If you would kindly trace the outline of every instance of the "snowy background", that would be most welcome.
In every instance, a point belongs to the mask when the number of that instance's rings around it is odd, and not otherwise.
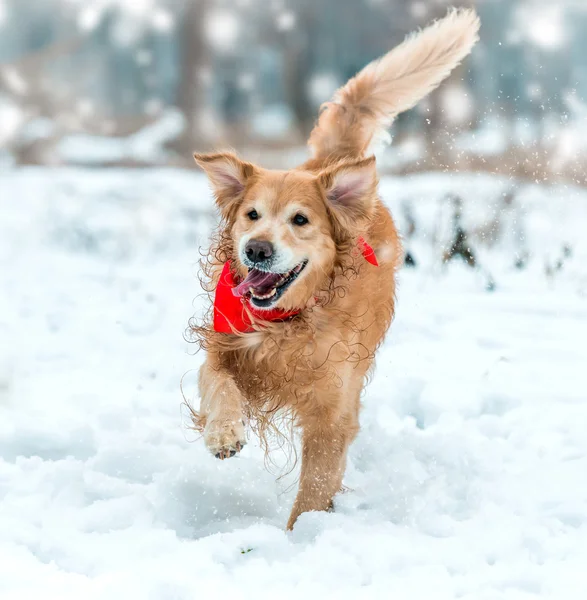
[[[439,94],[394,126],[396,145],[381,156],[381,194],[399,223],[408,255],[400,280],[397,316],[363,400],[362,429],[350,452],[345,493],[337,497],[335,513],[302,515],[293,533],[283,531],[295,492],[296,472],[277,478],[286,458],[277,452],[270,472],[253,438],[238,458],[221,462],[210,456],[187,422],[182,395],[197,405],[196,374],[203,358],[182,338],[190,317],[203,311],[196,263],[216,218],[205,177],[189,169],[189,151],[230,142],[248,158],[281,167],[304,157],[305,107],[323,100],[333,81],[401,39],[412,27],[445,10],[439,2],[344,2],[328,21],[330,1],[277,3],[203,1],[0,0],[0,600],[189,600],[209,597],[440,600],[584,599],[587,593],[587,198],[581,151],[585,111],[582,2],[478,2],[486,33],[478,52],[454,81],[448,106]],[[309,83],[299,98],[277,76],[284,71]],[[246,64],[255,72],[235,93],[233,75]],[[187,43],[200,63],[188,67],[178,58]],[[291,44],[307,52],[290,65]],[[454,122],[468,105],[468,122]]]
[[[298,163],[319,107],[335,90],[362,67],[403,40],[406,34],[445,14],[448,6],[473,4],[481,17],[481,40],[470,57],[437,92],[398,119],[393,130],[395,144],[381,160],[381,167],[391,173],[437,170],[484,171],[541,180],[585,183],[587,95],[587,4],[580,0],[333,0],[0,0],[0,164],[27,164],[113,166],[192,166],[191,152],[229,145],[270,166],[281,167]]]
[[[3,600],[39,598],[178,599],[231,595],[241,598],[308,597],[365,598],[585,598],[587,551],[587,241],[587,191],[565,186],[520,185],[520,214],[499,208],[513,183],[488,175],[418,175],[382,181],[382,194],[408,232],[405,196],[414,198],[412,218],[419,224],[405,243],[418,265],[401,272],[397,318],[379,355],[376,376],[364,395],[362,430],[351,451],[346,483],[351,490],[337,499],[335,514],[303,514],[292,535],[283,531],[293,499],[295,474],[280,480],[265,470],[261,451],[252,439],[239,457],[222,463],[210,455],[182,418],[180,379],[187,397],[197,403],[195,371],[201,361],[181,338],[189,316],[200,311],[195,262],[214,218],[204,177],[186,172],[24,168],[3,174],[0,185],[0,596]],[[449,248],[453,209],[445,191],[469,198],[462,216],[480,267],[474,270],[459,258],[444,264],[438,247]],[[498,213],[503,233],[496,244],[480,228]],[[524,230],[522,247],[511,231]]]

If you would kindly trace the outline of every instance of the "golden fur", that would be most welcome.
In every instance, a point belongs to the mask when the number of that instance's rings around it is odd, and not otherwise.
[[[334,495],[341,487],[348,447],[359,430],[360,395],[377,350],[394,316],[395,274],[403,259],[399,237],[391,215],[378,197],[375,158],[369,155],[369,146],[398,113],[412,106],[442,81],[470,50],[477,38],[478,20],[473,10],[454,11],[368,66],[346,84],[325,107],[309,141],[314,157],[298,168],[288,171],[269,171],[243,161],[230,152],[194,156],[208,175],[221,213],[221,224],[203,267],[206,288],[212,296],[223,264],[230,258],[237,276],[244,279],[248,271],[241,259],[243,244],[248,240],[269,240],[288,264],[283,273],[302,261],[308,261],[305,270],[277,302],[279,309],[301,309],[300,314],[285,322],[255,322],[255,331],[241,334],[215,333],[210,316],[203,323],[191,325],[194,336],[208,354],[200,372],[200,411],[193,413],[195,426],[202,430],[207,447],[222,459],[239,451],[246,441],[243,422],[248,421],[264,442],[277,414],[288,415],[302,432],[302,465],[299,490],[287,526],[291,529],[302,511],[330,509]],[[380,267],[366,263],[356,243],[362,235],[374,248]],[[292,224],[292,216],[301,212],[310,221],[301,228]],[[261,216],[254,221],[246,216],[254,209]]]

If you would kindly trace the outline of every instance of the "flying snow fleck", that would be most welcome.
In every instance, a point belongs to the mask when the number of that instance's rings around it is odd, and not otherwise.
[[[207,17],[205,30],[208,41],[215,49],[221,52],[227,52],[234,48],[239,35],[239,24],[235,15],[231,11],[219,9],[211,12]]]
[[[328,72],[323,72],[315,75],[311,78],[307,89],[310,100],[317,106],[329,100],[338,87],[340,87],[341,83],[334,73]]]
[[[473,117],[474,109],[473,101],[464,87],[457,84],[447,85],[442,88],[440,95],[440,101],[443,113],[451,124],[460,124],[465,123]]]
[[[287,11],[282,13],[278,16],[276,21],[278,29],[282,31],[288,31],[294,28],[296,22],[296,18],[294,13],[290,11]]]
[[[561,47],[566,41],[566,34],[564,22],[564,16],[559,7],[555,6],[531,15],[526,24],[527,37],[531,43],[548,50],[554,50]]]
[[[78,27],[84,31],[90,31],[96,28],[99,23],[101,16],[101,11],[98,7],[94,6],[88,6],[83,9],[78,19]]]
[[[416,1],[411,5],[410,10],[412,16],[420,19],[424,18],[428,15],[429,9],[426,5],[426,3],[421,1]]]
[[[154,13],[151,20],[153,28],[158,31],[163,32],[167,32],[171,31],[174,27],[175,23],[172,15],[168,11],[161,9],[157,9]]]

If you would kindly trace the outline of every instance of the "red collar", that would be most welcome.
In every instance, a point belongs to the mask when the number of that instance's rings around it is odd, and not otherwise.
[[[278,321],[284,321],[300,313],[301,309],[286,311],[278,308],[267,310],[255,308],[250,302],[247,296],[240,298],[233,295],[232,290],[237,284],[231,269],[231,264],[228,260],[224,265],[215,293],[213,312],[213,326],[215,331],[221,333],[244,333],[253,331],[252,322],[265,321],[269,322]],[[374,250],[362,236],[358,240],[358,245],[365,260],[375,266],[379,266]]]

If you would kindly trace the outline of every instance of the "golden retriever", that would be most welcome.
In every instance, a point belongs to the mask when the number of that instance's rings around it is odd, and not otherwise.
[[[222,460],[239,452],[246,442],[245,424],[249,423],[264,440],[277,415],[290,415],[292,424],[301,429],[302,460],[299,490],[286,528],[291,529],[301,512],[331,509],[334,496],[341,488],[348,447],[359,430],[360,396],[376,354],[394,315],[395,275],[404,257],[392,216],[377,195],[378,178],[371,144],[389,127],[397,114],[411,107],[434,88],[461,62],[476,42],[479,22],[473,10],[453,10],[444,18],[409,38],[383,57],[367,65],[326,103],[308,142],[313,156],[300,167],[287,171],[268,170],[239,159],[234,153],[196,154],[195,159],[208,175],[222,219],[203,269],[211,295],[216,294],[214,309],[205,321],[191,328],[207,355],[199,374],[200,410],[192,414],[209,450]]]

